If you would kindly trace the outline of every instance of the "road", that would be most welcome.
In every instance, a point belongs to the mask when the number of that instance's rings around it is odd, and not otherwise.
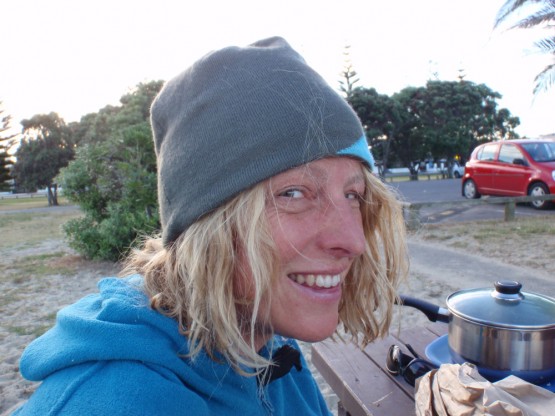
[[[405,181],[388,183],[391,187],[397,190],[405,201],[413,203],[426,202],[452,202],[452,204],[441,205],[433,207],[426,207],[421,210],[421,222],[436,223],[447,221],[463,221],[504,219],[504,204],[487,204],[475,206],[467,206],[463,204],[457,204],[457,201],[464,201],[461,191],[461,179],[451,179],[433,180]],[[536,210],[526,204],[520,204],[516,206],[515,217],[538,216],[551,215],[555,220],[555,209],[543,210]]]
[[[464,288],[481,287],[490,287],[494,281],[506,279],[519,281],[523,284],[525,291],[541,293],[553,297],[555,296],[555,282],[551,273],[541,268],[532,268],[521,265],[510,264],[494,256],[472,254],[446,246],[420,241],[414,241],[409,237],[411,294],[436,302],[447,297],[452,291]],[[445,206],[439,205],[432,208],[422,208],[422,222],[435,223],[459,221],[472,221],[485,219],[503,221],[504,215],[504,204],[487,204],[474,206],[456,205],[456,201],[465,201],[460,192],[461,186],[460,179],[447,179],[445,180],[426,180],[394,183],[390,184],[398,190],[404,200],[410,202],[454,201],[453,205]],[[555,220],[555,209],[540,211],[524,205],[516,206],[515,217],[548,215]],[[404,311],[405,317],[417,317],[414,311]],[[422,318],[420,324],[427,324],[426,319]]]

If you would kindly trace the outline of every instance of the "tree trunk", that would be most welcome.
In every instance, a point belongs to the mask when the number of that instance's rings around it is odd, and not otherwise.
[[[47,191],[48,205],[51,206],[58,206],[57,193],[57,184],[52,184],[54,185],[50,185],[47,187]]]
[[[410,163],[408,169],[409,167],[410,179],[412,181],[418,181],[419,179],[418,175],[419,169],[419,164],[415,163]]]
[[[392,138],[388,138],[383,142],[383,146],[382,167],[384,173],[388,168],[389,166],[389,161],[390,145]]]

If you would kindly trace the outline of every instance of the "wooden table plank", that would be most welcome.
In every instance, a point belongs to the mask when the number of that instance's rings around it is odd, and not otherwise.
[[[392,336],[398,340],[398,344],[402,347],[406,344],[410,344],[422,358],[426,358],[425,353],[425,348],[435,339],[439,336],[446,334],[448,329],[448,325],[444,323],[437,323],[424,327],[417,327],[405,330],[400,333],[393,331]]]
[[[426,346],[439,336],[447,332],[447,324],[434,324],[427,328],[415,328],[390,335],[382,340],[378,340],[368,345],[363,351],[353,344],[329,340],[312,345],[312,362],[337,395],[343,406],[352,416],[367,415],[408,415],[415,414],[414,403],[414,387],[410,386],[402,377],[390,375],[386,369],[386,358],[389,347],[393,344],[400,345],[404,351],[408,353],[404,344],[409,343],[423,358]]]
[[[414,415],[414,401],[406,392],[399,388],[398,384],[392,378],[387,375],[357,347],[351,343],[344,344],[340,341],[336,342],[329,340],[312,345],[312,361],[337,395],[343,406],[353,416],[378,415],[411,415],[406,409],[411,409]]]

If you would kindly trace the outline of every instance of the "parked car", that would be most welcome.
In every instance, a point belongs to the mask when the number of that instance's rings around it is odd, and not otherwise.
[[[453,164],[453,175],[455,178],[459,178],[463,177],[465,171],[465,167],[460,165],[457,161],[454,161]]]
[[[448,163],[446,159],[441,159],[437,162],[430,161],[424,162],[419,165],[420,170],[427,173],[441,173],[446,175],[448,172]],[[461,178],[464,174],[464,166],[462,166],[455,160],[451,162],[452,164],[452,170],[454,178]]]
[[[513,196],[540,195],[555,193],[555,140],[543,140],[519,139],[517,140],[502,141],[487,143],[476,147],[472,153],[470,160],[466,163],[464,176],[462,182],[462,194],[467,198],[478,198],[482,195]],[[553,204],[549,201],[533,201],[532,206],[538,209],[546,209]]]

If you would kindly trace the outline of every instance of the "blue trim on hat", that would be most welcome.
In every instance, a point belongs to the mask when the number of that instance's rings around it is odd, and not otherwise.
[[[342,155],[348,155],[357,157],[361,159],[366,162],[369,166],[372,172],[376,171],[375,170],[375,161],[373,156],[368,146],[365,134],[354,143],[354,144],[347,148],[341,150],[336,153]]]

